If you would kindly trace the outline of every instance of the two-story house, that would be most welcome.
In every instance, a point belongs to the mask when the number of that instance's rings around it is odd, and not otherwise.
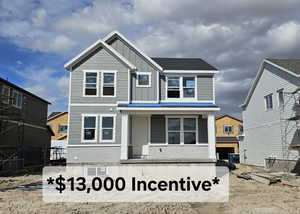
[[[219,72],[216,68],[199,58],[150,58],[136,47],[119,32],[112,32],[102,40],[97,41],[66,64],[65,68],[70,71],[68,154],[67,163],[88,163],[97,162],[122,163],[156,161],[192,161],[214,163],[216,159],[215,146],[215,112],[220,110],[215,101],[215,74]]]
[[[68,123],[68,113],[69,112],[66,111],[62,112],[53,112],[48,116],[47,123],[51,128],[53,130],[54,136],[51,137],[51,154],[50,159],[52,160],[64,158],[67,158],[67,141],[68,135],[67,137]]]
[[[240,145],[240,159],[242,163],[271,167],[276,165],[276,167],[290,169],[295,165],[298,158],[299,158],[300,144],[299,130],[300,126],[299,101],[300,95],[299,91],[300,83],[300,59],[265,59],[262,63],[242,107],[243,111],[244,135]]]
[[[24,164],[25,166],[32,165],[38,165],[48,163],[50,152],[50,140],[53,133],[47,124],[47,113],[49,102],[0,77],[0,156],[0,170],[7,170],[11,168],[21,168]]]
[[[229,159],[229,154],[231,153],[238,154],[239,152],[239,143],[238,136],[242,134],[243,130],[243,121],[239,119],[229,115],[226,114],[221,116],[216,119],[216,149],[217,155],[219,159]]]

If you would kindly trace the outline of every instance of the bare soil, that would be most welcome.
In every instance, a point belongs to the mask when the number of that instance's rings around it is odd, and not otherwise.
[[[300,214],[300,188],[287,186],[280,183],[269,185],[261,184],[251,180],[243,180],[236,177],[236,173],[251,171],[266,171],[263,169],[246,166],[239,166],[239,169],[230,174],[230,200],[226,203],[46,203],[42,201],[42,190],[32,190],[32,191],[17,189],[12,190],[0,191],[0,213],[32,213],[53,213],[57,214],[64,213],[74,213],[78,214],[97,213],[150,213],[172,213],[176,214],[187,213],[198,213],[211,214],[226,213],[235,214],[239,213],[254,214]],[[5,177],[0,177],[0,188],[22,185],[41,181],[41,175],[27,175],[29,176]],[[300,183],[300,179],[294,181]]]

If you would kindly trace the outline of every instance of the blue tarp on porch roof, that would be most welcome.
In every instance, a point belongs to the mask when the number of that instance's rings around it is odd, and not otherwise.
[[[173,103],[169,102],[171,103],[140,103],[122,104],[118,104],[118,107],[219,107],[216,104],[212,103]]]

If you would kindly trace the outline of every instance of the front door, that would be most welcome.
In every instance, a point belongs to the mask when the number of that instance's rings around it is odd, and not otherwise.
[[[150,118],[143,116],[145,117],[133,116],[132,119],[132,154],[133,158],[141,158],[142,154],[142,149],[143,145],[147,145],[148,143],[148,135],[149,137],[148,128],[149,130],[148,123],[148,119]]]

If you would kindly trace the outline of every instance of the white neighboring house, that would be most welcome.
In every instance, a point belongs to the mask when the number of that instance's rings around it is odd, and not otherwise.
[[[297,125],[299,126],[299,120],[295,120],[297,115],[295,109],[299,104],[299,92],[293,94],[300,86],[300,59],[265,59],[262,63],[249,91],[245,101],[241,106],[243,110],[244,131],[244,135],[240,144],[240,157],[241,163],[269,167],[276,162],[279,165],[283,163],[291,163],[292,168],[299,156],[300,141]],[[290,121],[290,118],[295,119]]]

